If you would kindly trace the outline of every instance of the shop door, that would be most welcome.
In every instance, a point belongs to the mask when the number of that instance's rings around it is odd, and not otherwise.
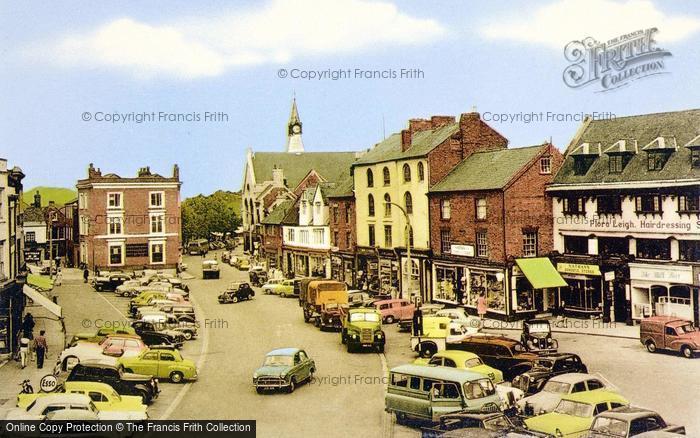
[[[535,310],[538,312],[542,312],[545,310],[544,307],[544,298],[545,290],[539,289],[541,290],[534,290],[534,298]]]
[[[624,322],[628,319],[628,314],[626,294],[625,287],[624,283],[615,281],[613,284],[614,304],[614,316],[616,322]]]

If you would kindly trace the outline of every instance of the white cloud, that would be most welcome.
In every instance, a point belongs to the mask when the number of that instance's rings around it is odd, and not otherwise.
[[[658,9],[651,0],[628,0],[624,1],[602,0],[560,0],[537,9],[532,13],[489,18],[489,23],[479,27],[479,33],[487,39],[504,40],[540,44],[560,49],[568,42],[591,36],[600,42],[634,31],[654,27],[658,28],[657,41],[661,44],[684,39],[700,29],[700,18],[680,15],[670,16]]]
[[[417,45],[433,41],[446,33],[445,28],[435,20],[408,16],[391,3],[360,0],[326,1],[322,0],[274,0],[265,6],[253,10],[232,12],[214,17],[201,17],[160,24],[148,24],[129,18],[120,18],[85,33],[68,35],[59,40],[30,49],[34,55],[68,67],[78,66],[87,68],[104,67],[121,69],[138,77],[172,76],[186,79],[217,76],[231,69],[270,63],[285,63],[299,58],[356,52],[390,46]]]

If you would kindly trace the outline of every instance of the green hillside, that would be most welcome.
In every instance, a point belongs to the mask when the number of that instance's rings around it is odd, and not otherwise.
[[[54,201],[56,205],[63,205],[68,202],[77,198],[77,191],[68,188],[52,187],[38,186],[29,189],[25,189],[23,195],[23,202],[27,204],[32,204],[34,201],[34,196],[37,191],[40,193],[42,206],[47,206],[50,201]]]

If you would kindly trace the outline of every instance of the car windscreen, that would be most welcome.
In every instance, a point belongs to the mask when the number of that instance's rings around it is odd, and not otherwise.
[[[695,332],[697,329],[690,323],[683,325],[676,328],[678,334],[680,335],[682,334]]]
[[[530,323],[532,324],[528,324],[529,332],[532,333],[548,333],[550,332],[550,328],[549,324],[545,323]]]
[[[541,391],[552,393],[559,394],[568,394],[571,385],[569,383],[559,382],[554,381],[550,380],[545,385]]]
[[[293,366],[293,356],[273,355],[271,356],[266,356],[263,366]]]
[[[380,317],[378,314],[372,313],[351,313],[350,316],[350,321],[353,322],[363,321],[374,322],[379,322]]]
[[[554,365],[554,362],[551,360],[539,359],[535,361],[535,366],[551,369]]]
[[[468,400],[472,400],[490,396],[495,394],[495,389],[490,379],[486,378],[477,380],[473,381],[464,383],[464,392],[465,396]]]
[[[590,430],[613,437],[627,437],[627,423],[626,421],[614,418],[598,417],[593,424]]]
[[[464,364],[466,368],[470,368],[478,366],[483,365],[483,361],[479,358],[478,357],[474,358],[466,359]]]
[[[507,417],[503,416],[499,416],[494,418],[484,420],[483,429],[491,431],[496,431],[500,432],[506,430],[512,426]]]
[[[585,418],[593,417],[593,406],[585,403],[577,402],[569,400],[561,400],[557,406],[555,412],[568,415]]]

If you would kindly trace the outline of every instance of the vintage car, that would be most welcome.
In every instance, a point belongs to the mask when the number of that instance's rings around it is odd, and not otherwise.
[[[158,397],[159,391],[157,382],[152,376],[124,372],[122,368],[115,363],[110,363],[103,361],[87,360],[75,365],[66,379],[67,382],[101,382],[109,385],[122,395],[139,396],[144,404],[148,404]]]
[[[239,270],[241,271],[245,271],[249,270],[251,266],[250,261],[250,260],[246,258],[242,258],[238,260],[238,262],[235,267]]]
[[[267,271],[261,266],[256,266],[249,269],[249,280],[252,285],[257,287],[261,286],[267,282],[268,276]]]
[[[668,425],[658,413],[644,408],[629,406],[623,406],[597,415],[586,436],[588,438],[614,438],[643,437],[647,436],[661,438],[661,437],[684,436],[686,433],[684,426]]]
[[[509,417],[500,412],[498,413],[460,413],[448,414],[441,416],[438,424],[434,427],[426,427],[422,428],[422,438],[455,437],[467,437],[471,438],[484,437],[488,438],[514,436],[507,433],[512,432],[522,434],[517,436],[539,437],[545,435],[539,434],[533,434],[524,428],[524,424],[517,418]]]
[[[170,347],[159,347],[146,350],[136,357],[120,358],[119,361],[125,372],[134,372],[140,374],[151,375],[158,379],[168,379],[173,383],[180,383],[187,380],[192,381],[197,380],[198,375],[196,367],[193,361],[188,359],[184,359],[181,354],[177,349]]]
[[[163,313],[171,314],[179,320],[185,317],[192,322],[196,321],[196,316],[194,308],[191,302],[179,302],[168,299],[164,300],[155,300],[151,302],[146,306],[138,307],[135,315],[135,319],[141,319],[143,315],[150,313],[165,312]]]
[[[372,296],[368,292],[360,290],[348,290],[348,307],[364,307],[372,301]]]
[[[286,280],[283,279],[269,279],[261,286],[262,292],[267,295],[272,294],[273,294],[273,289],[275,289],[277,285]]]
[[[420,306],[423,317],[436,315],[436,313],[444,308],[444,305],[438,304],[424,304]],[[399,331],[404,332],[411,332],[413,325],[413,314],[400,319],[398,325]]]
[[[412,318],[415,309],[415,305],[409,301],[404,299],[389,299],[387,300],[380,300],[373,302],[373,306],[382,313],[383,322],[387,324],[391,324],[402,319],[408,318]]]
[[[486,364],[503,372],[504,380],[511,381],[518,375],[528,371],[539,357],[537,354],[527,351],[525,347],[518,341],[504,336],[494,335],[473,335],[466,337],[460,341],[447,344],[447,350],[455,350],[468,351],[477,354]]]
[[[545,319],[530,319],[523,322],[523,326],[521,336],[521,343],[530,351],[555,352],[558,348],[558,342],[552,338],[551,326],[549,320]]]
[[[444,316],[440,316],[436,313],[435,315],[423,317],[420,326],[412,327],[413,333],[411,337],[411,349],[419,354],[421,357],[426,358],[433,356],[437,352],[446,350],[448,344],[459,342],[472,334],[466,326],[459,322],[455,322],[448,317]]]
[[[594,375],[584,373],[572,372],[551,377],[544,385],[540,391],[535,394],[527,396],[518,402],[518,409],[526,416],[530,416],[539,415],[553,411],[556,407],[561,399],[567,395],[607,388],[606,384],[598,377]]]
[[[266,390],[283,389],[290,393],[294,391],[297,385],[311,379],[316,369],[315,362],[309,357],[305,351],[297,348],[285,348],[273,350],[267,354],[261,367],[256,370],[253,374],[253,385],[258,393],[262,393]]]
[[[221,259],[222,263],[228,264],[230,261],[232,255],[230,251],[223,251],[221,255]]]
[[[159,335],[166,338],[168,342],[162,342],[159,344],[169,345],[173,345],[179,348],[183,345],[185,338],[181,331],[168,329],[162,325],[159,325],[149,321],[139,320],[131,323],[131,326],[138,335],[141,336],[145,343],[150,346],[153,345],[160,345],[155,343],[149,343],[146,338],[150,336],[155,338],[154,335]]]
[[[236,303],[240,301],[253,299],[252,298],[255,294],[255,293],[248,283],[240,282],[234,282],[222,293],[218,297],[218,302],[221,304],[232,303]]]
[[[443,366],[467,370],[485,375],[492,380],[494,384],[504,383],[502,372],[485,364],[476,354],[464,351],[457,351],[449,350],[436,353],[430,358],[422,358],[416,359],[413,363],[419,365],[428,365]]]
[[[137,334],[134,329],[125,323],[121,326],[105,327],[101,328],[95,332],[76,333],[68,344],[69,347],[75,346],[78,342],[82,341],[98,343],[100,342],[110,335],[133,335]]]
[[[106,275],[100,275],[95,277],[92,281],[93,288],[97,291],[115,291],[117,287],[121,285],[125,282],[131,280],[131,278],[129,275],[122,273],[109,273]]]
[[[491,380],[482,374],[469,371],[445,367],[434,367],[406,364],[391,369],[385,397],[385,411],[395,414],[397,424],[403,424],[409,418],[428,421],[435,423],[444,415],[457,412],[466,413],[484,413],[499,412],[501,401]]]
[[[482,322],[478,317],[467,314],[466,310],[462,308],[452,308],[448,309],[442,309],[436,312],[434,316],[449,317],[453,326],[460,325],[466,328],[467,332],[470,334],[475,334],[480,332],[482,327]]]
[[[648,351],[653,353],[660,349],[665,350],[679,351],[685,358],[693,358],[696,354],[700,353],[700,330],[696,327],[694,327],[692,322],[684,319],[668,316],[655,316],[641,320],[640,328],[640,342],[645,345]]]
[[[553,412],[540,415],[526,419],[525,423],[528,429],[560,437],[572,438],[585,437],[596,416],[606,411],[628,405],[629,401],[617,393],[607,390],[597,390],[573,394],[563,397]]]
[[[16,408],[11,410],[6,416],[6,420],[45,420],[50,412],[71,409],[78,409],[93,412],[99,420],[130,420],[139,421],[148,419],[147,413],[141,410],[129,411],[102,411],[97,408],[94,403],[88,395],[82,394],[51,393],[41,397],[37,398],[25,408]]]
[[[294,280],[282,280],[274,284],[267,283],[263,288],[264,292],[270,294],[279,295],[283,297],[289,297],[294,296]]]
[[[197,337],[198,335],[198,327],[197,323],[184,318],[179,319],[173,315],[162,312],[152,312],[144,315],[138,322],[147,322],[155,325],[158,331],[169,330],[179,333],[188,341]]]
[[[214,260],[206,260],[202,262],[202,271],[203,279],[216,279],[220,278],[220,270],[219,266],[218,261]]]
[[[550,378],[559,375],[569,373],[587,373],[588,369],[578,355],[570,353],[551,353],[553,354],[542,355],[535,361],[531,369],[517,376],[513,380],[513,385],[519,388],[529,395],[539,392]]]
[[[72,347],[63,350],[59,356],[57,363],[57,368],[66,371],[71,369],[76,364],[84,360],[95,359],[100,359],[105,356],[118,357],[129,357],[136,356],[143,351],[148,349],[147,345],[137,336],[131,335],[110,335],[98,343],[87,342],[83,341],[78,342]]]
[[[154,290],[148,290],[140,292],[138,296],[130,300],[129,307],[129,311],[131,315],[135,315],[138,308],[141,307],[147,306],[155,300],[163,300],[167,299],[167,292],[165,292]]]
[[[362,348],[375,348],[380,354],[384,351],[386,339],[385,334],[382,329],[381,318],[381,314],[373,308],[350,308],[344,315],[342,320],[341,339],[341,343],[347,345],[347,352],[352,352]]]
[[[324,305],[319,315],[315,319],[315,324],[321,331],[332,330],[340,331],[343,326],[343,320],[348,310],[347,304],[331,303]]]
[[[132,297],[138,297],[142,292],[149,291],[158,291],[166,293],[176,290],[169,283],[159,282],[155,282],[148,284],[143,284],[137,280],[129,280],[116,288],[114,292],[117,296]]]

